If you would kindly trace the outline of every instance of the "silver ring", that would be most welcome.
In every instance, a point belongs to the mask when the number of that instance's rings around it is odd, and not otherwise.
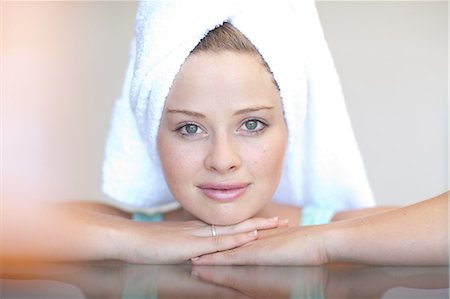
[[[212,237],[216,237],[217,235],[217,234],[216,230],[215,225],[211,225],[211,231]]]

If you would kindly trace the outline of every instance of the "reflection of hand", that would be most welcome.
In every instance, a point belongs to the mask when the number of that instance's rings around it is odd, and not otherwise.
[[[203,281],[207,281],[218,285],[227,287],[235,290],[241,294],[245,294],[249,298],[289,298],[293,291],[299,298],[318,298],[317,294],[321,294],[324,286],[326,272],[321,267],[287,267],[235,266],[193,266],[192,273]]]
[[[205,264],[212,264],[241,265],[245,264],[262,265],[320,265],[328,262],[328,258],[323,241],[323,234],[318,233],[321,229],[320,225],[301,228],[297,227],[287,228],[279,228],[259,233],[258,239],[243,246],[236,248],[202,256],[198,259],[193,259],[191,263],[200,265]]]
[[[159,222],[151,223],[127,221],[127,225],[123,225],[123,230],[119,238],[118,244],[123,244],[123,252],[118,259],[133,263],[180,263],[201,255],[231,249],[245,244],[257,238],[256,230],[265,230],[274,228],[280,225],[278,219],[253,218],[237,224],[228,226],[216,226],[217,236],[212,236],[211,226],[200,221],[174,222]]]

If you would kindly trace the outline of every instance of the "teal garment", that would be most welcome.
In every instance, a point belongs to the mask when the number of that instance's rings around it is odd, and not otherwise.
[[[301,221],[300,225],[303,226],[316,225],[325,224],[330,222],[335,212],[335,210],[327,208],[316,206],[305,206],[302,208],[301,217]]]

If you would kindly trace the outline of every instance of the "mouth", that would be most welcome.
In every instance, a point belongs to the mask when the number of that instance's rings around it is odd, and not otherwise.
[[[229,202],[234,200],[242,196],[247,190],[250,184],[248,183],[243,183],[221,184],[216,184],[212,183],[212,184],[206,183],[208,184],[202,184],[197,186],[202,193],[207,197],[213,200],[220,202]]]

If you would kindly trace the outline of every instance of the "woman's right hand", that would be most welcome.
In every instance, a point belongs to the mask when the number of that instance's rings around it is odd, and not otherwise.
[[[280,220],[276,217],[271,219],[263,218],[253,218],[234,225],[226,226],[215,226],[216,236],[212,235],[212,226],[197,220],[193,221],[177,222],[136,222],[128,220],[122,224],[122,228],[118,232],[120,243],[118,259],[132,263],[141,263],[150,264],[155,263],[162,264],[169,264],[180,263],[188,261],[192,258],[206,254],[235,248],[257,239],[257,230],[265,230],[287,225],[287,223]]]

